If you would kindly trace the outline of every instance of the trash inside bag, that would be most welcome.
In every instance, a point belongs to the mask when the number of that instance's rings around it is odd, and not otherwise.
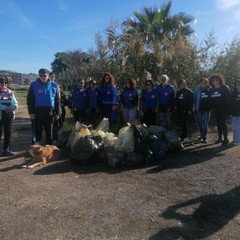
[[[82,129],[76,133],[73,140],[71,145],[71,149],[73,149],[77,141],[81,138],[86,136],[90,136],[91,134],[90,130],[86,127],[82,127],[84,128],[80,128]]]
[[[100,151],[104,144],[103,139],[99,136],[92,136],[86,135],[86,136],[79,138],[71,150],[70,159],[75,162],[77,162],[83,164],[90,162],[92,156],[99,151]]]
[[[130,124],[128,126],[121,128],[119,131],[118,137],[114,146],[114,149],[117,151],[121,151],[125,153],[129,153],[134,151],[135,142],[134,139],[134,131]]]
[[[108,118],[103,118],[102,120],[96,128],[95,130],[98,131],[98,130],[102,130],[104,132],[108,132],[109,130],[109,122]]]

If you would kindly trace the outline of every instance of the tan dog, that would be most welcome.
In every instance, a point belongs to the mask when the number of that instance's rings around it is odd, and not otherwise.
[[[33,168],[37,166],[47,165],[46,164],[46,163],[57,159],[60,155],[60,149],[53,145],[46,145],[45,147],[40,145],[31,145],[29,151],[30,155],[32,156],[32,160],[31,164],[26,167],[29,168]]]

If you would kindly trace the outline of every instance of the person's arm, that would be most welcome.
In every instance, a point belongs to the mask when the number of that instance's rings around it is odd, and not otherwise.
[[[33,86],[31,85],[28,91],[27,97],[27,101],[28,111],[29,115],[34,114],[35,114],[35,97],[33,89]]]
[[[61,97],[60,92],[58,87],[56,92],[55,99],[55,103],[54,101],[55,105],[54,103],[55,110],[55,114],[58,116],[60,116],[62,112],[61,103]]]
[[[15,111],[18,107],[18,102],[13,92],[12,91],[13,96],[12,94],[12,99],[11,106],[10,106],[13,111]]]

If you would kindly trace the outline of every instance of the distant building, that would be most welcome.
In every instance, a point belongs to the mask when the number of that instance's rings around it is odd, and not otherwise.
[[[32,82],[38,78],[38,74],[33,73],[25,74],[15,72],[6,70],[0,70],[0,75],[8,76],[6,77],[10,78],[10,80],[12,84],[24,85],[28,85]]]

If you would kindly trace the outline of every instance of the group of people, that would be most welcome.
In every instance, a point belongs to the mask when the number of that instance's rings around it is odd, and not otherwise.
[[[173,116],[177,116],[181,131],[180,140],[183,141],[188,138],[188,123],[191,116],[195,116],[199,129],[200,135],[198,140],[203,143],[207,143],[208,126],[210,115],[213,111],[215,115],[218,137],[215,143],[229,144],[228,134],[228,130],[226,122],[229,115],[231,115],[231,125],[233,133],[233,144],[240,145],[240,80],[237,80],[232,91],[225,83],[223,76],[219,74],[214,74],[207,78],[201,78],[199,82],[199,86],[194,90],[189,89],[185,80],[179,80],[176,92],[174,86],[169,83],[169,79],[167,75],[162,75],[160,79],[160,84],[155,87],[153,80],[146,80],[142,89],[139,91],[136,80],[127,78],[122,89],[118,90],[115,84],[115,80],[112,74],[108,72],[104,73],[99,85],[99,87],[96,80],[92,79],[87,85],[83,79],[78,79],[77,84],[70,92],[68,98],[64,93],[61,85],[56,82],[54,73],[50,73],[47,69],[41,68],[39,71],[39,78],[32,82],[28,91],[27,98],[28,113],[32,122],[32,144],[40,143],[42,139],[42,132],[44,128],[46,139],[46,144],[52,144],[57,138],[57,134],[63,125],[66,113],[65,106],[69,107],[73,116],[74,121],[96,126],[103,117],[109,119],[110,124],[117,122],[119,118],[119,110],[121,108],[123,123],[134,123],[138,120],[147,125],[159,125],[163,126],[167,129],[172,129],[172,124]],[[2,135],[2,128],[4,132],[4,140],[2,156],[9,156],[13,155],[9,148],[10,142],[12,121],[14,117],[14,110],[17,110],[18,104],[13,92],[7,87],[8,79],[5,77],[0,77],[0,138]]]

